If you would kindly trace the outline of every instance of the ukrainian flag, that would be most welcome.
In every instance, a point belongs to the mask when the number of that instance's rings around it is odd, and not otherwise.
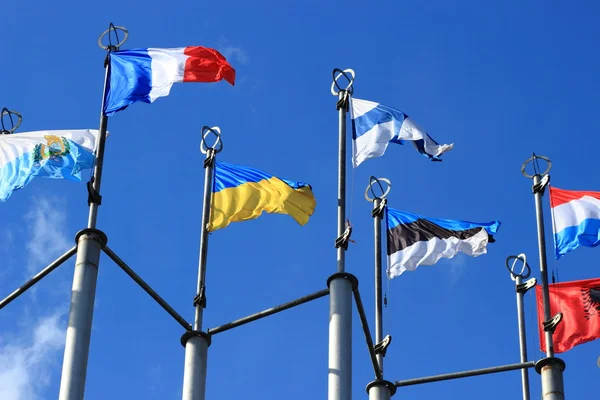
[[[258,218],[263,212],[272,213],[287,214],[294,218],[300,225],[306,224],[316,208],[316,201],[309,184],[278,178],[267,173],[253,168],[219,162],[215,163],[214,174],[211,217],[208,226],[210,232],[226,227],[232,222],[244,221]]]

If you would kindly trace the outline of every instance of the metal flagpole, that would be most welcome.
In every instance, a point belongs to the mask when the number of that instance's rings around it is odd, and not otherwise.
[[[338,175],[338,236],[335,242],[337,250],[337,272],[328,278],[327,283],[330,290],[328,385],[328,400],[352,400],[352,294],[357,281],[355,277],[345,272],[345,253],[351,233],[351,226],[345,227],[346,175],[346,116],[349,104],[355,73],[349,69],[342,71],[334,68],[331,93],[339,98],[337,105],[339,112],[339,152]],[[348,85],[344,90],[339,86],[337,81],[343,75],[348,81]]]
[[[59,396],[59,400],[75,400],[84,398],[85,384],[91,334],[94,303],[99,262],[101,250],[106,244],[107,238],[104,233],[96,229],[96,222],[98,207],[101,202],[100,190],[108,117],[104,114],[103,109],[109,70],[109,55],[107,55],[104,65],[105,73],[100,122],[99,135],[96,150],[96,162],[91,180],[88,184],[89,197],[88,202],[90,207],[87,227],[76,234],[77,251],[68,324],[65,347]],[[116,27],[111,23],[108,30],[99,37],[99,45],[109,52],[117,50],[127,40],[128,32],[124,27]],[[125,35],[122,41],[115,46],[110,43],[110,33],[117,35],[117,30],[123,31]],[[103,46],[101,40],[107,34],[109,39],[109,46]]]
[[[200,147],[201,152],[207,155],[204,162],[205,174],[203,208],[200,242],[199,268],[198,272],[197,293],[194,299],[195,315],[193,330],[185,332],[180,341],[185,348],[184,380],[182,396],[182,400],[205,400],[205,395],[207,364],[207,354],[210,343],[210,336],[205,332],[201,331],[202,327],[203,310],[206,306],[205,285],[208,243],[208,226],[210,218],[213,176],[216,154],[220,152],[223,147],[220,128],[216,127],[210,128],[205,125],[202,129],[202,139]],[[209,133],[216,135],[216,141],[212,148],[206,145],[206,138]]]
[[[527,291],[535,286],[536,282],[535,278],[530,279],[523,284],[523,279],[527,279],[530,275],[531,271],[526,259],[526,255],[522,253],[517,256],[509,256],[506,260],[506,265],[511,275],[511,279],[515,281],[515,287],[517,302],[518,323],[520,351],[520,359],[521,363],[527,362],[526,332],[525,327],[524,302],[524,295]],[[530,400],[529,378],[528,369],[521,369],[523,400]],[[520,272],[515,272],[515,266],[518,261],[522,261],[523,265]],[[512,266],[509,266],[510,261],[513,261]]]
[[[562,314],[558,314],[553,318],[551,318],[550,301],[548,287],[548,279],[544,225],[543,218],[542,197],[550,178],[548,174],[552,165],[550,161],[547,157],[534,155],[522,164],[521,172],[525,177],[533,179],[533,190],[535,201],[538,240],[544,311],[544,326],[546,346],[546,358],[539,360],[536,365],[536,371],[541,375],[542,385],[542,398],[545,400],[564,400],[563,373],[566,365],[562,359],[554,357],[554,352],[552,336],[556,325],[560,322]],[[546,161],[548,165],[545,173],[540,174],[538,164],[538,158]],[[529,175],[524,171],[530,160],[533,164],[534,170],[534,175]]]
[[[365,199],[373,203],[372,217],[374,218],[375,272],[375,349],[378,366],[383,377],[383,358],[387,349],[391,341],[391,335],[383,339],[383,307],[382,284],[382,267],[381,224],[387,200],[385,199],[391,188],[391,184],[389,180],[385,178],[376,178],[372,176],[365,192]],[[391,382],[377,379],[367,385],[367,390],[370,400],[389,400],[396,390],[395,385]],[[374,183],[378,184],[381,190],[381,195],[377,196],[372,188]],[[389,185],[384,193],[381,182],[385,182]],[[371,199],[368,194],[369,190],[373,196]]]

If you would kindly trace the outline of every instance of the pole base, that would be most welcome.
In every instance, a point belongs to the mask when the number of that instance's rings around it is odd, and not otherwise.
[[[75,243],[79,243],[79,240],[82,235],[89,234],[95,235],[99,236],[100,239],[101,249],[105,249],[104,248],[107,244],[108,239],[106,234],[103,232],[97,229],[90,228],[86,228],[81,230],[76,234],[75,239]]]
[[[200,337],[204,338],[207,342],[207,347],[210,346],[211,342],[211,335],[205,332],[199,331],[189,330],[191,331],[186,331],[182,336],[180,340],[181,344],[185,349],[187,341],[192,337]]]
[[[375,380],[367,384],[366,388],[366,392],[369,393],[370,389],[377,386],[384,386],[388,388],[390,393],[390,397],[394,395],[396,392],[397,388],[394,383],[391,382],[386,380]]]
[[[341,278],[346,279],[350,282],[352,286],[352,290],[355,291],[358,287],[358,279],[353,275],[349,273],[341,272],[343,273],[336,273],[330,276],[327,280],[327,287],[330,288],[330,284],[334,279]]]
[[[566,365],[564,361],[562,359],[554,357],[549,357],[541,359],[540,360],[536,362],[535,367],[536,372],[540,375],[542,371],[545,367],[552,366],[553,364],[557,364],[560,366],[561,372],[565,370],[566,369]]]

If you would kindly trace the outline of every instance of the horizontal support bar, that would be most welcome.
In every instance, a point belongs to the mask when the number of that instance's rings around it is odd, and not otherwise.
[[[23,285],[17,289],[12,293],[0,302],[0,309],[3,308],[21,295],[34,285],[61,265],[77,252],[77,246],[74,246],[60,257],[37,274]]]
[[[325,289],[320,291],[283,304],[251,315],[219,326],[208,330],[207,332],[212,335],[220,333],[248,323],[252,322],[288,309],[308,302],[325,296],[329,294],[329,289]]]
[[[467,377],[468,377],[508,371],[514,370],[531,368],[535,366],[535,361],[531,361],[527,362],[479,369],[433,376],[418,378],[394,382],[396,387],[400,387],[421,384]]]
[[[361,323],[367,344],[371,360],[375,374],[377,380],[383,380],[383,375],[379,367],[374,349],[374,346],[363,305],[358,288],[354,289],[354,295],[357,308],[360,317]]]
[[[191,325],[179,314],[163,299],[139,276],[122,260],[107,246],[102,250],[128,275],[170,315],[187,331],[192,329]]]

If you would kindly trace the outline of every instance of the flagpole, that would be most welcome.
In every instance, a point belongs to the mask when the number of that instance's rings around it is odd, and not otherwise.
[[[383,307],[382,284],[382,253],[381,222],[385,211],[385,207],[387,202],[386,197],[391,189],[391,185],[389,180],[385,178],[376,178],[372,176],[365,192],[365,199],[373,203],[372,217],[374,218],[374,251],[375,299],[375,350],[378,366],[382,376],[384,372],[383,363],[383,359],[391,336],[385,344],[383,337]],[[370,400],[389,400],[396,390],[395,385],[391,382],[377,379],[367,385],[367,390]],[[381,195],[377,196],[372,188],[374,183],[378,184],[381,190]],[[385,182],[389,185],[384,193],[381,182]],[[368,194],[369,190],[373,196],[371,199]]]
[[[201,152],[207,155],[204,162],[205,174],[202,222],[201,229],[199,263],[197,287],[197,293],[194,299],[195,315],[193,330],[185,332],[180,341],[185,348],[184,378],[182,396],[182,400],[205,400],[205,395],[207,368],[207,354],[210,343],[210,337],[207,333],[202,331],[203,310],[206,306],[205,286],[208,244],[208,225],[210,220],[212,187],[216,154],[222,150],[221,132],[220,128],[203,126],[202,131]],[[213,147],[207,147],[206,138],[209,133],[213,133],[217,137]]]
[[[520,353],[520,359],[521,363],[527,362],[528,354],[527,356],[526,334],[524,308],[524,294],[530,289],[535,286],[536,282],[535,278],[530,279],[523,284],[523,279],[527,279],[530,275],[531,270],[526,260],[525,254],[520,254],[517,256],[509,256],[506,261],[506,265],[511,275],[511,279],[515,281],[516,300],[517,304],[518,322],[519,335]],[[530,393],[528,369],[521,369],[523,400],[530,400]],[[523,262],[521,271],[517,273],[514,268],[519,260]],[[512,266],[508,266],[511,260],[513,260]]]
[[[346,177],[346,117],[354,79],[354,71],[334,69],[331,93],[339,98],[337,105],[339,122],[338,203],[337,209],[338,219],[337,237],[335,244],[337,251],[337,272],[328,278],[327,282],[330,292],[328,375],[328,400],[352,400],[352,294],[357,285],[357,281],[354,276],[345,272],[345,253],[351,233],[351,226],[345,227]],[[337,80],[344,75],[349,82],[347,87],[343,89],[339,86]],[[349,79],[348,73],[353,77]]]
[[[551,318],[550,302],[549,295],[545,235],[543,218],[542,197],[550,178],[548,174],[551,167],[551,161],[546,157],[533,155],[522,166],[521,171],[524,176],[533,180],[533,190],[535,203],[537,226],[537,231],[539,250],[540,270],[542,283],[542,287],[544,311],[544,325],[546,348],[546,358],[539,360],[536,365],[536,371],[541,375],[542,385],[542,398],[545,400],[564,400],[563,373],[566,365],[562,359],[554,357],[554,350],[552,336],[557,322]],[[548,165],[545,173],[539,173],[538,159],[545,160]],[[534,175],[529,175],[524,171],[529,162],[533,163],[534,171]]]
[[[108,30],[103,33],[99,39],[100,46],[108,51],[104,64],[105,72],[98,142],[97,143],[95,164],[91,181],[88,185],[89,196],[87,201],[90,206],[87,227],[76,234],[77,252],[72,289],[71,301],[65,345],[59,396],[59,400],[79,400],[84,398],[86,375],[91,336],[93,312],[99,263],[101,250],[107,244],[107,238],[104,233],[96,229],[96,223],[98,208],[101,202],[100,189],[108,118],[103,111],[109,71],[109,53],[116,50],[127,40],[128,34],[126,28],[116,27],[111,23]],[[110,41],[110,33],[114,32],[117,36],[117,29],[125,33],[124,39],[114,47]],[[103,46],[100,41],[107,34],[109,39],[109,46]]]

